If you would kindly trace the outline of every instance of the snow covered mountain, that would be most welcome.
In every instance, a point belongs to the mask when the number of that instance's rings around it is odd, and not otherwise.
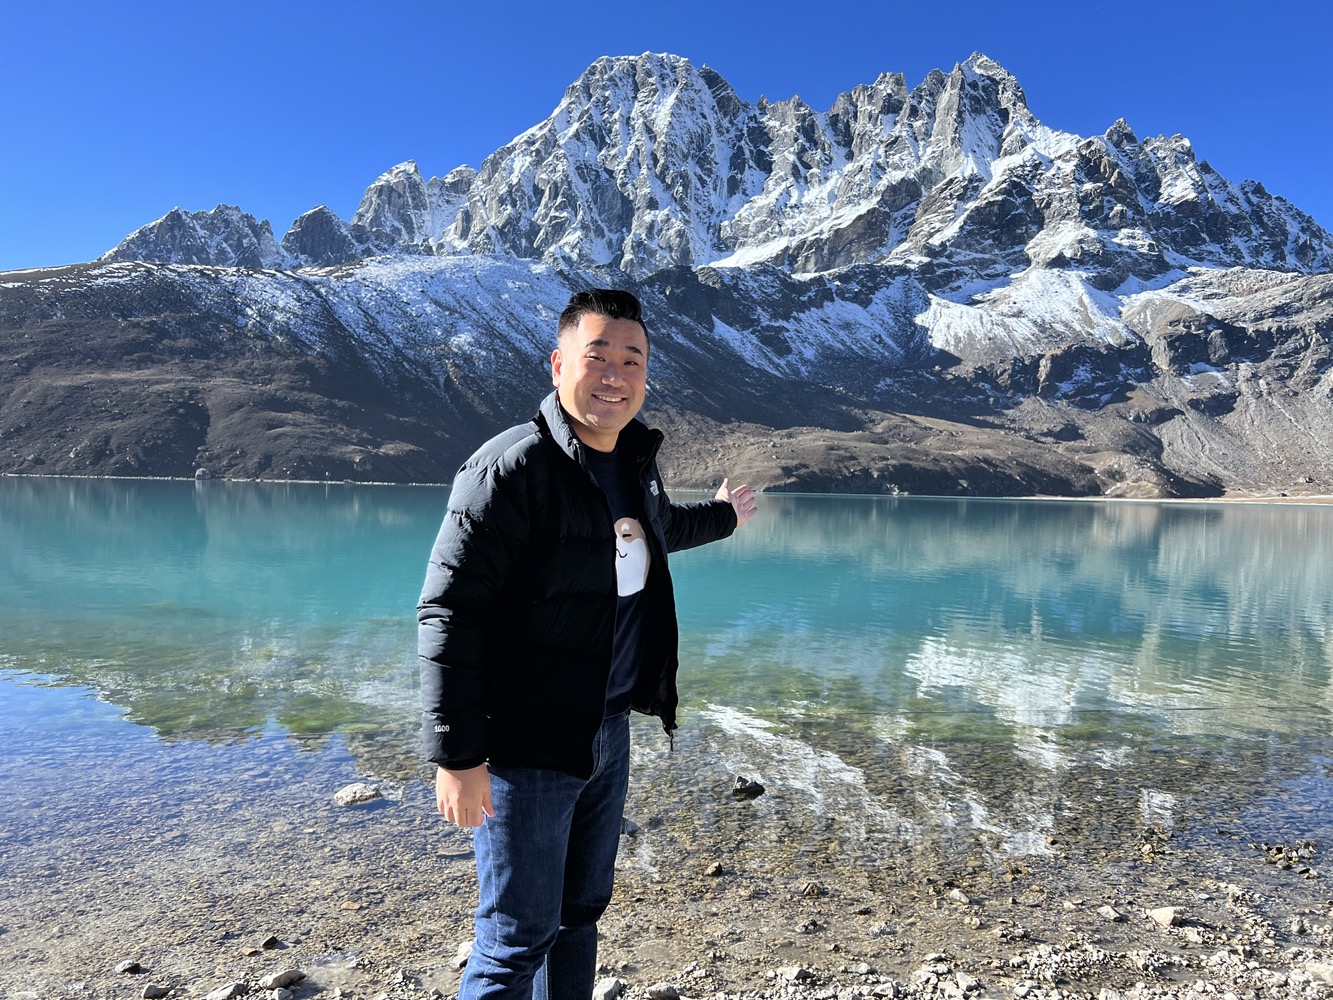
[[[636,279],[672,267],[775,265],[794,273],[826,272],[860,264],[895,266],[918,273],[934,291],[956,290],[980,276],[1007,276],[1029,266],[1091,269],[1104,289],[1116,288],[1130,276],[1149,281],[1185,264],[1322,272],[1333,268],[1333,239],[1306,215],[1254,182],[1233,185],[1195,155],[1182,136],[1138,139],[1124,120],[1092,139],[1051,130],[1033,118],[1019,83],[999,65],[978,53],[946,75],[936,70],[910,92],[900,74],[889,74],[839,97],[827,112],[816,112],[799,99],[745,104],[718,73],[673,56],[600,58],[570,87],[551,116],[487,158],[478,171],[462,166],[443,178],[423,179],[414,161],[398,165],[373,182],[339,240],[301,241],[312,217],[302,216],[278,248],[264,226],[228,206],[188,216],[178,210],[138,231],[102,260],[136,259],[271,268],[340,263],[384,253],[477,254],[533,259],[568,268],[615,268]],[[938,266],[940,257],[964,256],[955,266]],[[328,209],[318,208],[323,223],[337,229]]]
[[[291,397],[245,404],[270,416],[312,406],[357,445],[306,440],[307,457],[255,424],[225,456],[210,443],[226,405],[200,383],[192,396],[205,415],[192,457],[172,460],[237,474],[446,479],[480,433],[527,411],[543,389],[554,315],[571,290],[594,282],[634,288],[653,316],[655,416],[686,442],[677,473],[703,484],[737,460],[768,486],[879,491],[1188,494],[1333,485],[1329,302],[1333,236],[1257,182],[1225,180],[1179,136],[1139,139],[1123,120],[1095,138],[1055,131],[1037,122],[1016,79],[982,54],[909,88],[901,75],[886,74],[818,111],[799,101],[744,103],[718,73],[672,55],[601,58],[569,87],[552,114],[482,162],[429,180],[409,161],[377,178],[348,222],[321,205],[297,220],[279,244],[267,224],[228,206],[189,215],[178,210],[131,235],[97,264],[0,282],[0,330],[96,328],[108,343],[145,336],[146,354],[182,373],[181,343],[194,343],[226,375],[267,355],[290,382]],[[12,400],[0,408],[0,466],[24,468],[35,431],[3,432]],[[113,469],[118,445],[107,443],[58,458],[60,469]],[[15,342],[19,368],[35,372],[32,345]],[[284,417],[292,441],[308,438]]]

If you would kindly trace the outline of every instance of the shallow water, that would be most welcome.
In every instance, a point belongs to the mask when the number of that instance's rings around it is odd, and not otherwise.
[[[682,726],[674,753],[650,720],[637,720],[633,812],[641,823],[668,827],[680,842],[734,843],[778,866],[813,855],[832,865],[863,865],[924,852],[998,865],[1072,846],[1112,859],[1137,850],[1146,831],[1167,831],[1178,843],[1219,851],[1329,834],[1333,642],[1333,508],[1291,506],[766,496],[758,517],[732,540],[674,556],[682,631]],[[418,748],[413,606],[447,492],[436,488],[0,479],[0,780],[13,807],[0,813],[0,859],[43,846],[114,843],[125,816],[152,812],[164,837],[186,836],[199,811],[303,787],[314,799],[359,776],[382,782],[395,802],[430,809]],[[736,774],[762,781],[768,793],[742,805],[728,794]],[[651,869],[651,850],[641,843],[629,862]]]

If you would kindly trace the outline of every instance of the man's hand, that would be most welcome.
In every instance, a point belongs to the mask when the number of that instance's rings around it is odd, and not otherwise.
[[[481,825],[486,817],[494,817],[489,770],[484,763],[475,767],[463,770],[450,770],[443,767],[437,767],[436,784],[437,807],[447,820],[462,827],[476,827]]]
[[[733,489],[729,486],[729,480],[725,478],[716,495],[715,499],[728,501],[732,506],[736,514],[738,528],[744,525],[753,515],[757,509],[757,499],[751,488],[746,484]]]

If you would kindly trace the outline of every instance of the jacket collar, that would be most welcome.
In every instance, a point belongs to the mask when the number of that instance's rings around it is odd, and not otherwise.
[[[552,439],[560,449],[581,465],[585,465],[583,457],[586,446],[578,438],[567,415],[559,402],[558,391],[552,391],[540,404],[537,422],[545,425]],[[617,444],[625,455],[640,459],[653,458],[662,439],[661,432],[650,428],[636,416],[620,433]]]

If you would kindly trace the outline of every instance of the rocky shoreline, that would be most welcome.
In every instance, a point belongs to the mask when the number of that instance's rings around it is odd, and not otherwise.
[[[641,789],[633,794],[620,858],[616,898],[602,922],[600,1000],[942,998],[1096,998],[1313,998],[1333,995],[1333,903],[1320,876],[1321,848],[1311,840],[1285,845],[1239,844],[1226,858],[1208,856],[1163,834],[1137,833],[1121,856],[1105,859],[1053,844],[1051,853],[1005,860],[919,852],[894,864],[859,865],[800,849],[777,866],[719,835],[686,841],[665,834],[659,809]],[[353,795],[341,806],[325,793],[309,819],[292,821],[278,802],[224,801],[202,804],[213,816],[204,830],[166,833],[149,816],[92,830],[58,856],[25,844],[0,856],[7,871],[0,900],[0,996],[8,1000],[135,997],[412,1000],[455,996],[475,892],[468,838],[433,816],[425,780],[411,779],[379,798]]]

